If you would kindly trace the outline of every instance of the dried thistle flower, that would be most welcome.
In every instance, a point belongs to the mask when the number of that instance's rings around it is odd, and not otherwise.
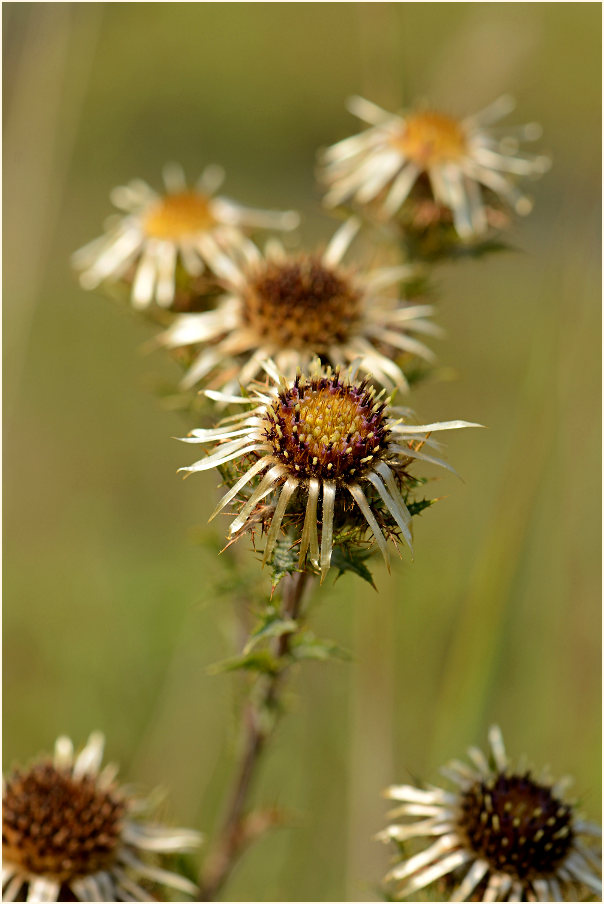
[[[341,263],[359,227],[358,221],[351,219],[338,228],[323,254],[288,255],[278,241],[273,241],[264,257],[251,241],[239,246],[240,260],[220,258],[218,249],[213,262],[228,291],[215,311],[181,315],[159,338],[160,343],[170,348],[195,347],[197,354],[182,382],[183,388],[189,388],[206,377],[211,377],[214,385],[231,392],[240,384],[245,386],[261,372],[263,361],[272,358],[284,376],[293,377],[297,369],[307,370],[315,356],[320,355],[324,363],[344,366],[358,358],[361,369],[387,388],[409,389],[402,368],[392,358],[401,354],[433,361],[435,355],[412,333],[439,334],[438,328],[426,319],[434,311],[431,305],[411,303],[392,297],[386,290],[414,273],[413,269],[404,265],[376,269],[366,273],[352,271]]]
[[[391,407],[388,400],[382,401],[367,379],[357,380],[354,372],[324,369],[315,361],[307,378],[299,374],[288,382],[269,365],[265,366],[275,384],[254,389],[248,399],[208,392],[209,396],[247,405],[248,411],[226,418],[218,429],[196,429],[183,441],[202,444],[215,441],[219,445],[211,455],[181,470],[191,473],[221,466],[234,459],[245,460],[247,469],[221,500],[212,518],[237,496],[254,477],[266,472],[228,528],[231,537],[252,525],[254,510],[265,497],[274,492],[274,508],[270,514],[263,562],[270,560],[288,505],[304,514],[300,538],[299,567],[303,567],[309,550],[311,563],[320,568],[323,580],[330,566],[335,531],[361,514],[388,564],[387,534],[399,531],[411,548],[411,515],[403,497],[413,483],[407,469],[415,459],[450,467],[422,450],[431,432],[477,425],[458,420],[417,426],[406,422],[409,410]],[[321,526],[320,546],[317,526]]]
[[[390,826],[378,837],[401,844],[413,839],[435,839],[427,848],[410,857],[405,857],[387,874],[386,881],[398,886],[396,898],[401,900],[442,878],[452,891],[447,901],[585,901],[585,895],[601,894],[601,858],[584,839],[601,835],[600,827],[584,821],[561,796],[570,779],[554,782],[546,772],[535,778],[524,764],[513,770],[507,757],[499,727],[492,727],[489,733],[492,762],[477,747],[467,750],[472,766],[454,760],[441,772],[459,787],[453,792],[430,786],[426,790],[407,785],[389,787],[384,795],[402,804],[388,815],[397,818],[421,819]]]
[[[323,178],[328,187],[324,202],[330,208],[350,200],[360,205],[378,202],[381,218],[390,219],[413,197],[431,200],[452,214],[455,231],[465,240],[484,234],[488,227],[487,207],[484,196],[485,188],[520,214],[530,213],[532,202],[516,187],[516,177],[539,176],[549,168],[549,159],[544,156],[529,156],[518,152],[519,141],[536,139],[541,133],[540,127],[533,123],[517,128],[498,131],[489,127],[513,109],[514,100],[504,95],[480,113],[459,120],[443,113],[419,108],[397,116],[360,97],[352,97],[348,104],[350,111],[371,126],[363,132],[340,141],[323,152]],[[425,216],[425,206],[419,216]]]
[[[184,877],[155,865],[153,855],[193,850],[200,844],[201,836],[193,830],[170,828],[141,820],[136,816],[147,806],[115,782],[117,768],[110,764],[101,769],[104,741],[103,734],[94,733],[75,757],[72,742],[64,736],[57,740],[53,759],[40,760],[28,768],[14,771],[5,781],[3,791],[3,837],[2,900],[53,901],[67,900],[106,901],[155,900],[147,890],[148,882],[168,886],[191,895],[196,894],[196,886]]]
[[[218,249],[228,250],[239,247],[244,239],[243,230],[262,228],[289,230],[296,228],[300,219],[294,211],[278,212],[250,209],[214,194],[223,181],[224,173],[220,167],[210,166],[205,169],[194,188],[188,187],[181,166],[171,163],[164,168],[165,193],[161,196],[139,178],[114,189],[111,194],[112,203],[126,214],[109,223],[105,234],[77,251],[72,257],[73,266],[80,271],[80,283],[86,289],[94,289],[106,280],[116,281],[132,274],[131,300],[135,308],[146,308],[155,301],[160,307],[169,308],[174,300],[177,267],[181,266],[191,278],[200,277],[206,266],[211,269]]]

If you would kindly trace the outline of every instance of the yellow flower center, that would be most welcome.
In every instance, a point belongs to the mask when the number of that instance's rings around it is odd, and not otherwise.
[[[461,125],[457,120],[444,114],[426,111],[411,114],[405,118],[403,131],[392,140],[395,146],[409,159],[424,169],[448,161],[458,160],[465,155],[467,148],[466,138]]]
[[[365,381],[357,385],[344,383],[337,373],[330,377],[313,378],[307,382],[302,378],[297,379],[292,386],[282,392],[267,412],[266,436],[273,446],[275,455],[297,476],[304,477],[355,479],[364,471],[386,450],[388,431],[383,404],[376,403],[374,393]]]
[[[167,195],[159,200],[146,215],[144,222],[144,229],[148,237],[169,240],[176,240],[188,235],[208,230],[215,224],[215,219],[211,211],[210,198],[190,190],[182,193]]]
[[[17,864],[23,869],[35,875],[49,875],[59,881],[66,881],[77,876],[91,874],[111,866],[120,839],[125,803],[112,789],[99,789],[94,777],[87,775],[74,779],[70,773],[57,769],[50,763],[39,763],[24,773],[16,772],[8,779],[3,797],[3,855],[7,862]]]
[[[251,280],[243,299],[243,320],[258,336],[259,340],[266,340],[280,348],[309,348],[318,353],[346,341],[360,313],[360,295],[346,276],[324,265],[318,257],[304,257],[279,264],[268,260]]]

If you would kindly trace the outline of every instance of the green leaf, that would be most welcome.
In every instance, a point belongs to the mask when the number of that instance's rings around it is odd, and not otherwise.
[[[279,670],[279,662],[268,650],[257,650],[227,659],[213,665],[208,668],[208,673],[213,675],[237,670],[252,671],[270,675],[278,674]]]
[[[244,655],[247,655],[261,640],[269,638],[279,637],[285,634],[294,633],[298,627],[296,621],[289,619],[283,619],[273,613],[269,613],[252,632],[243,650]]]
[[[468,243],[461,240],[452,225],[441,223],[427,229],[414,229],[412,224],[403,225],[404,233],[401,237],[401,242],[409,259],[417,262],[421,261],[432,263],[449,260],[453,261],[467,258],[480,259],[491,253],[516,250],[513,246],[496,237],[491,238],[481,241]]]
[[[271,561],[272,573],[272,587],[275,588],[281,579],[285,576],[299,571],[298,564],[299,552],[298,548],[294,545],[291,538],[287,536],[278,540],[275,546]]]
[[[425,499],[417,500],[407,504],[407,507],[411,515],[414,516],[418,515],[424,510],[434,504],[438,500],[434,499]]]
[[[451,252],[451,256],[461,258],[465,257],[480,258],[487,254],[492,253],[517,250],[514,246],[499,239],[490,239],[479,243],[467,245],[459,244],[454,247]]]
[[[295,660],[310,659],[325,661],[336,658],[342,660],[350,660],[352,657],[349,652],[332,641],[320,639],[310,632],[306,631],[295,638],[292,643],[290,649],[290,654]]]
[[[424,485],[429,482],[430,478],[423,476],[414,475],[410,475],[406,481],[406,485],[407,491],[411,490]]]
[[[332,552],[331,565],[339,570],[336,580],[346,572],[352,572],[356,574],[376,589],[371,573],[365,564],[365,560],[372,554],[370,550],[356,548],[348,545],[346,546],[336,546]]]

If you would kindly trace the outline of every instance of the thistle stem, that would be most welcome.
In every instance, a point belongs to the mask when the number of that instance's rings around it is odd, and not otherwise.
[[[272,733],[273,723],[268,728],[262,717],[263,711],[273,709],[278,700],[283,677],[289,665],[285,659],[289,651],[293,634],[289,633],[275,638],[274,649],[275,658],[282,666],[272,675],[264,679],[260,694],[248,702],[243,714],[245,738],[242,755],[235,778],[225,816],[214,847],[206,861],[199,886],[199,901],[212,901],[216,899],[245,847],[265,829],[270,826],[272,820],[252,819],[252,814],[246,814],[246,805],[254,780],[261,755]],[[282,616],[295,621],[299,618],[303,595],[311,576],[305,573],[296,573],[282,578]]]

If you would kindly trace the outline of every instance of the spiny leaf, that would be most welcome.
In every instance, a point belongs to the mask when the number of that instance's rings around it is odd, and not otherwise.
[[[371,555],[371,550],[356,548],[350,545],[338,546],[333,549],[331,561],[332,566],[338,569],[338,574],[336,580],[341,576],[348,571],[356,574],[376,589],[371,573],[365,564],[365,560]]]
[[[276,543],[271,562],[272,572],[272,578],[271,582],[274,589],[282,578],[298,571],[298,561],[299,553],[297,547],[292,544],[292,539],[288,536],[279,539]]]
[[[429,507],[439,500],[435,499],[425,499],[410,502],[407,506],[410,513],[413,516],[419,515],[422,511]]]

